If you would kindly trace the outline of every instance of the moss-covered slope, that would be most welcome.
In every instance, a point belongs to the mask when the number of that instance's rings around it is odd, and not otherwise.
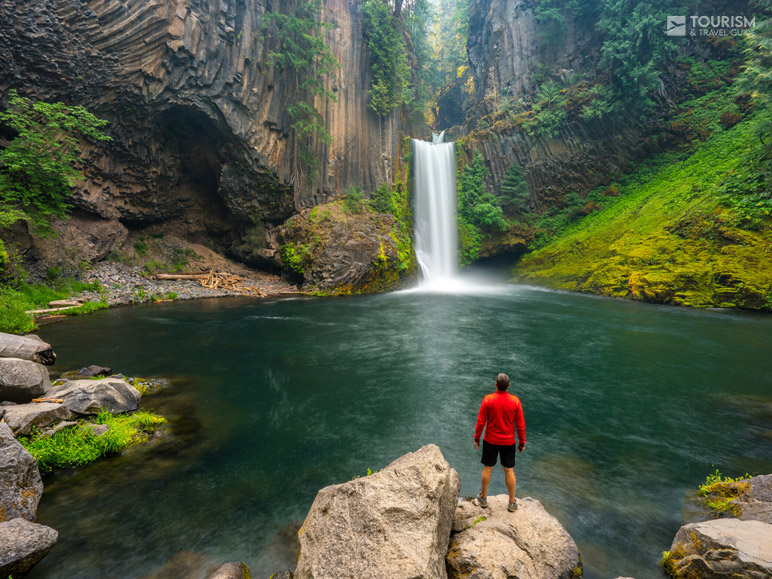
[[[526,256],[515,268],[515,280],[554,288],[677,305],[732,307],[772,310],[772,218],[768,175],[768,152],[756,134],[756,126],[763,121],[758,113],[729,129],[717,131],[688,156],[662,155],[625,177],[619,185],[620,196],[604,199],[602,209],[582,219],[552,239],[542,248]]]

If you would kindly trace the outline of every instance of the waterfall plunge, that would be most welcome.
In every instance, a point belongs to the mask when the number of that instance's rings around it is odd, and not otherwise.
[[[444,143],[444,132],[433,136],[433,143],[413,139],[415,203],[415,235],[416,255],[424,277],[424,286],[440,287],[454,279],[458,273],[456,208],[455,153],[454,143]]]

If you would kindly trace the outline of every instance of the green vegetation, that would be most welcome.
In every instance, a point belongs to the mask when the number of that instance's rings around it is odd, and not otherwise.
[[[724,512],[731,511],[733,515],[739,517],[742,513],[742,507],[734,502],[734,500],[743,496],[750,489],[749,474],[734,478],[722,475],[718,469],[714,474],[708,475],[704,484],[698,486],[698,494],[703,500],[706,507],[716,512]]]
[[[0,114],[0,123],[14,130],[16,135],[0,153],[0,192],[2,196],[0,207],[0,226],[7,227],[16,220],[23,219],[44,232],[50,229],[49,222],[53,217],[65,218],[69,208],[67,200],[76,181],[83,178],[80,162],[79,136],[100,140],[110,140],[101,130],[108,122],[96,117],[82,107],[58,103],[34,102],[17,94],[15,90],[11,90],[8,98],[9,108]]]
[[[381,116],[387,116],[396,108],[410,101],[410,67],[408,63],[405,39],[399,20],[388,3],[378,0],[364,0],[362,6],[364,17],[364,31],[366,44],[372,55],[371,74],[371,86],[369,92],[370,101],[369,107]]]
[[[163,417],[142,411],[124,415],[114,415],[107,411],[102,411],[92,422],[83,420],[74,426],[63,429],[50,436],[36,432],[30,437],[18,437],[21,443],[35,459],[41,472],[49,472],[55,469],[62,469],[87,464],[101,457],[119,452],[128,446],[146,441],[149,434],[166,421]],[[107,425],[109,430],[101,436],[94,435],[93,425]]]
[[[86,283],[71,279],[57,279],[51,286],[44,284],[29,284],[18,282],[12,286],[0,287],[0,332],[13,333],[28,333],[35,329],[34,319],[27,311],[47,308],[50,301],[67,299],[71,294],[87,291],[101,291],[98,282]],[[80,307],[62,312],[75,315],[79,313],[85,313],[86,308],[99,309],[107,307],[106,302],[102,307],[101,302],[89,302]]]
[[[759,125],[768,122],[769,110],[763,110],[729,129],[715,132],[707,141],[698,145],[692,154],[665,153],[640,166],[613,186],[597,188],[584,199],[569,200],[568,207],[544,216],[535,224],[542,232],[541,249],[525,257],[515,273],[519,279],[565,289],[681,305],[772,309],[772,281],[767,273],[772,270],[772,223],[772,200],[765,175],[769,166],[769,151],[756,136]]]
[[[278,51],[270,51],[270,59],[282,73],[294,82],[296,88],[293,92],[287,108],[296,145],[295,172],[292,179],[298,178],[305,171],[312,177],[318,170],[318,162],[311,148],[314,138],[328,145],[332,140],[314,103],[316,97],[323,96],[335,102],[336,96],[324,87],[325,76],[340,66],[330,49],[324,42],[324,31],[332,25],[320,22],[321,0],[300,0],[293,5],[277,4],[284,7],[285,12],[274,11],[266,13],[262,23],[279,47]]]
[[[13,131],[15,136],[7,146],[0,151],[0,230],[7,228],[17,221],[25,220],[41,234],[51,234],[50,221],[54,218],[65,218],[69,209],[68,199],[76,182],[84,177],[80,165],[79,137],[101,140],[110,140],[101,130],[108,122],[99,119],[82,107],[58,103],[34,102],[17,94],[16,90],[10,90],[8,97],[9,108],[0,114],[0,123]],[[0,276],[6,276],[12,260],[0,239]]]
[[[354,214],[359,214],[365,209],[364,200],[364,195],[362,189],[357,186],[349,187],[346,197],[344,198],[343,205],[347,212]]]
[[[507,229],[508,225],[504,218],[503,212],[496,198],[486,190],[485,179],[489,172],[481,155],[477,153],[470,164],[457,170],[458,209],[457,216],[459,227],[460,263],[464,266],[478,258],[481,247],[483,232],[491,229],[503,231]]]

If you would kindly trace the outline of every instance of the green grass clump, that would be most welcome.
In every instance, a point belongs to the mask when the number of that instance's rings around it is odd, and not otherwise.
[[[742,507],[734,503],[734,500],[745,495],[750,488],[750,484],[747,479],[751,477],[747,473],[743,476],[734,478],[725,476],[717,469],[714,474],[708,475],[704,484],[698,486],[698,493],[702,498],[706,507],[714,511],[719,513],[731,511],[736,516],[740,516],[742,513]]]
[[[610,196],[600,201],[602,208],[565,225],[540,249],[525,257],[515,270],[516,279],[563,289],[670,304],[771,310],[772,306],[772,204],[765,175],[769,164],[768,154],[756,134],[757,125],[765,121],[763,114],[759,113],[728,130],[716,132],[690,155],[665,153],[620,180],[618,197]]]
[[[148,434],[166,421],[163,417],[144,411],[121,415],[114,415],[107,411],[102,411],[93,422],[82,421],[75,426],[63,429],[51,436],[36,433],[29,437],[20,437],[19,440],[35,459],[41,472],[49,472],[55,469],[63,469],[87,464],[101,457],[119,452],[128,446],[146,441]],[[91,424],[106,424],[110,429],[101,436],[95,436]]]

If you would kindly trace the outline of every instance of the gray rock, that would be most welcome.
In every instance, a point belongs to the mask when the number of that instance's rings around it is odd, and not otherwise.
[[[14,434],[24,436],[31,435],[33,428],[40,430],[59,423],[73,417],[71,411],[63,404],[47,402],[48,403],[38,403],[20,404],[5,407],[5,412],[3,419],[10,427]]]
[[[16,358],[26,360],[45,365],[51,365],[54,363],[56,356],[50,345],[34,335],[22,336],[4,333],[0,333],[0,358]]]
[[[0,522],[0,576],[17,578],[23,576],[47,554],[56,542],[58,538],[58,532],[52,528],[30,522],[21,518],[15,518],[9,521]]]
[[[64,400],[63,404],[74,413],[81,414],[97,414],[102,410],[108,410],[114,414],[129,412],[137,409],[139,405],[140,395],[138,390],[123,380],[112,378],[106,378],[98,380],[72,380],[61,386],[54,387],[49,393],[49,397],[59,398]]]
[[[436,445],[427,445],[396,460],[379,472],[320,490],[298,534],[299,560],[294,574],[297,579],[316,578],[346,579],[407,577],[417,579],[434,579],[447,577],[444,560],[460,485],[458,474],[447,463]]]
[[[87,426],[92,432],[95,436],[100,437],[107,433],[109,430],[109,426],[102,424],[95,424]]]
[[[685,525],[677,533],[670,549],[672,569],[684,577],[699,577],[703,579],[716,579],[730,577],[746,577],[757,579],[772,577],[772,525],[758,520],[720,519]]]
[[[90,365],[90,366],[82,368],[77,372],[77,377],[91,377],[100,375],[107,376],[112,373],[112,368],[104,367],[96,365]],[[122,378],[122,376],[117,376],[118,378]]]
[[[575,577],[582,568],[581,559],[574,541],[559,521],[545,510],[539,501],[531,498],[518,499],[518,509],[511,513],[507,511],[508,495],[488,496],[488,508],[484,509],[468,498],[458,502],[453,524],[454,533],[451,537],[447,558],[448,577],[462,579],[506,579],[510,577],[531,577],[543,579],[569,579]]]
[[[0,521],[5,521],[21,517],[30,521],[34,521],[36,516],[36,509],[43,491],[43,484],[36,462],[30,454],[15,438],[10,428],[7,424],[0,422]]]
[[[30,402],[34,398],[42,397],[52,388],[47,369],[42,365],[31,361],[14,358],[0,358],[0,399],[20,403]]]
[[[756,520],[772,524],[772,475],[760,475],[748,479],[751,488],[744,495],[734,501],[741,508],[741,515],[738,517],[742,520]]]
[[[272,574],[268,579],[294,579],[294,573],[287,569],[285,569]]]
[[[207,579],[250,579],[250,571],[247,565],[242,562],[230,562],[222,565],[211,574]]]

